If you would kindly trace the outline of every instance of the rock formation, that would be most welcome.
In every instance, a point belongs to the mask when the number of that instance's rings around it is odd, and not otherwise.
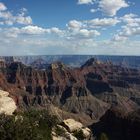
[[[9,95],[9,93],[5,91],[0,90],[0,114],[4,113],[4,114],[8,115],[12,115],[16,109],[17,107],[14,100],[10,97],[8,97]]]
[[[127,113],[124,114],[124,112],[118,108],[113,108],[109,110],[100,118],[100,121],[96,123],[91,126],[91,130],[93,130],[94,134],[94,136],[98,139],[102,134],[103,132],[109,138],[107,139],[114,140],[134,140],[139,140],[140,138],[140,132],[139,134],[140,126],[140,111],[139,109],[133,112]]]
[[[0,69],[0,85],[2,89],[8,91],[15,101],[19,109],[20,108],[27,108],[32,107],[45,108],[51,104],[55,106],[72,116],[79,116],[83,119],[80,120],[84,122],[87,120],[87,123],[91,123],[100,119],[111,106],[121,108],[124,110],[129,110],[129,112],[133,111],[139,108],[140,102],[140,81],[140,71],[136,69],[129,68],[118,66],[108,62],[104,63],[92,58],[79,68],[71,68],[60,62],[55,62],[49,65],[47,65],[46,69],[39,67],[33,63],[33,66],[28,66],[19,62],[10,62],[6,63],[5,67]],[[45,63],[41,60],[37,60],[40,64]],[[65,117],[63,113],[60,115]]]
[[[52,134],[53,140],[79,140],[81,139],[86,140],[90,140],[91,136],[91,130],[88,128],[83,126],[83,124],[79,123],[81,122],[76,121],[73,119],[66,119],[68,120],[64,120],[61,125],[57,125],[56,129],[55,127],[54,130],[53,129]]]

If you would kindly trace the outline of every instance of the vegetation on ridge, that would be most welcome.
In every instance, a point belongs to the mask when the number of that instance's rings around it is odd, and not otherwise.
[[[8,116],[4,115],[5,114],[0,115],[0,139],[3,140],[50,140],[52,139],[51,134],[52,128],[56,125],[58,121],[56,117],[54,116],[49,115],[49,113],[45,110],[39,111],[33,110],[29,110],[31,111],[28,111],[20,113],[14,113],[16,114],[12,116]]]

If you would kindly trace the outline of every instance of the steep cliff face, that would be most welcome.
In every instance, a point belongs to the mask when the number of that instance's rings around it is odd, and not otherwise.
[[[125,68],[111,64],[110,62],[104,63],[99,61],[95,59],[90,59],[80,68],[70,68],[60,62],[56,62],[49,65],[47,65],[46,69],[37,66],[34,63],[33,66],[27,66],[19,62],[14,62],[6,64],[4,68],[1,68],[0,75],[0,85],[2,89],[9,91],[11,95],[13,95],[15,101],[18,106],[23,108],[28,107],[34,106],[39,107],[46,107],[47,103],[51,103],[61,109],[71,113],[76,114],[85,115],[91,119],[97,120],[112,106],[120,107],[124,105],[132,111],[136,109],[139,105],[140,91],[139,85],[140,87],[140,73],[138,70]],[[41,59],[39,62],[40,66],[42,64]]]
[[[107,137],[111,140],[134,140],[139,140],[140,138],[140,132],[139,134],[140,126],[140,111],[139,109],[133,112],[124,114],[124,112],[123,112],[117,108],[118,109],[111,109],[106,112],[105,115],[103,115],[98,123],[92,125],[91,128],[93,130],[95,137],[99,138],[103,132]]]

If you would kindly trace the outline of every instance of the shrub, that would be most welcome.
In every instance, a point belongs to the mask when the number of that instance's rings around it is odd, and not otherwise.
[[[58,136],[64,136],[65,134],[65,133],[64,129],[57,126],[56,125],[55,132]]]
[[[18,113],[12,116],[0,115],[0,140],[51,140],[51,132],[53,127],[56,126],[57,122],[57,120],[55,116],[51,116],[46,110],[39,111],[35,110],[29,110],[29,111]]]
[[[99,140],[109,140],[108,136],[104,133],[101,133]]]
[[[78,130],[80,131],[76,131],[72,134],[79,140],[84,140],[84,135],[82,130]]]

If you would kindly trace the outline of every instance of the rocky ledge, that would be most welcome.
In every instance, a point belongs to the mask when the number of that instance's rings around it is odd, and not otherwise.
[[[83,126],[83,124],[79,122],[74,120],[75,119],[66,119],[68,120],[64,120],[60,125],[58,125],[53,129],[52,134],[53,140],[81,140],[79,139],[86,140],[90,140],[91,136],[91,130],[88,128]]]

